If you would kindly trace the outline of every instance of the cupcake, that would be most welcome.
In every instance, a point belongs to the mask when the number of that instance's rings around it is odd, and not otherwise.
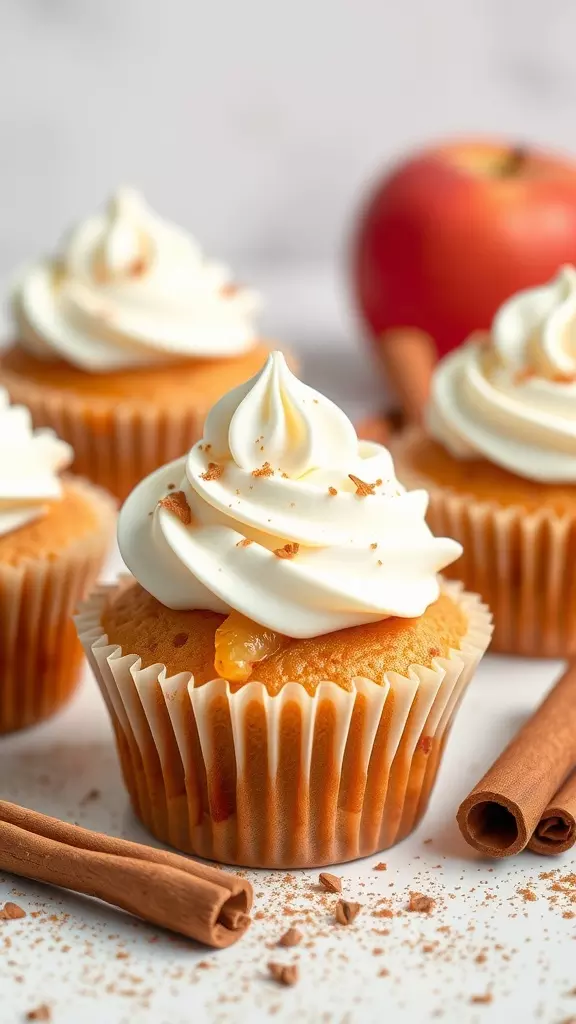
[[[80,599],[93,587],[112,538],[115,516],[113,501],[103,492],[75,478],[58,475],[72,462],[73,450],[48,430],[33,431],[29,412],[21,406],[10,406],[6,392],[0,392],[0,735],[34,724],[50,715],[66,701],[77,683],[82,654],[71,617]]]
[[[568,265],[547,285],[522,292],[509,299],[496,314],[490,332],[474,335],[465,346],[445,358],[436,369],[425,429],[412,429],[397,438],[392,448],[400,480],[408,487],[425,487],[430,493],[429,522],[433,531],[445,531],[464,545],[464,554],[456,572],[466,586],[478,591],[491,606],[495,619],[494,650],[532,656],[568,657],[576,653],[576,578],[573,567],[576,550],[576,349],[573,338],[576,327],[576,270]]]
[[[268,351],[258,340],[253,318],[260,302],[254,292],[234,285],[225,266],[207,261],[191,238],[181,229],[160,219],[133,190],[119,189],[103,214],[88,218],[69,233],[56,254],[32,264],[20,274],[13,290],[14,343],[0,360],[0,379],[13,399],[29,407],[35,426],[50,426],[75,448],[74,470],[123,499],[145,474],[183,453],[200,437],[205,415],[219,397],[257,371]]]
[[[112,718],[125,780],[136,813],[157,838],[190,853],[229,863],[267,867],[313,866],[352,859],[386,848],[411,832],[424,812],[456,708],[490,637],[490,614],[477,598],[453,583],[441,584],[436,573],[460,554],[459,543],[433,537],[425,522],[426,493],[406,493],[396,480],[389,451],[375,443],[359,442],[351,422],[330,400],[294,378],[280,353],[274,353],[258,375],[220,400],[208,415],[203,439],[184,457],[155,472],[137,487],[120,511],[119,547],[134,577],[96,591],[77,618],[78,630]]]

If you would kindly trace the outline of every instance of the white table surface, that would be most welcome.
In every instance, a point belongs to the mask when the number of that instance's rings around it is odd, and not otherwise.
[[[0,923],[0,1024],[16,1024],[40,1004],[48,1004],[54,1024],[173,1024],[272,1020],[352,1024],[379,1021],[418,1022],[439,1019],[460,1024],[517,1020],[563,1024],[576,1015],[576,932],[575,857],[572,853],[553,861],[526,853],[510,862],[484,863],[462,842],[455,823],[455,808],[559,673],[559,664],[487,656],[471,686],[456,723],[427,816],[415,835],[381,856],[335,869],[343,878],[345,895],[364,905],[354,925],[345,929],[332,924],[331,907],[337,897],[325,897],[317,887],[317,872],[247,872],[255,888],[255,920],[248,934],[229,951],[211,952],[139,922],[96,902],[0,874],[0,900],[14,900],[28,912],[25,919]],[[0,792],[3,797],[104,832],[146,842],[150,839],[131,814],[121,781],[110,729],[95,683],[87,673],[74,701],[48,724],[0,741]],[[381,392],[343,317],[333,274],[327,273],[268,276],[269,322],[283,327],[279,335],[303,352],[309,380],[342,402],[353,416],[376,405]],[[269,959],[300,963],[300,982],[293,988],[281,988],[268,979],[266,965]],[[405,911],[410,891],[421,891],[437,900],[430,916]],[[286,928],[297,922],[306,939],[294,950],[276,950],[273,945]],[[115,554],[107,570],[111,576],[120,564]],[[387,871],[373,870],[380,859],[387,863]]]

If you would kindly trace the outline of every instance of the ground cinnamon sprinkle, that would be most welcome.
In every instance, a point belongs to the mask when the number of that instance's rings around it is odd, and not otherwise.
[[[255,477],[269,477],[274,476],[274,471],[271,466],[269,462],[265,462],[262,467],[253,470],[251,474]]]
[[[375,494],[375,488],[382,485],[382,479],[378,479],[374,483],[370,483],[363,481],[358,477],[353,474],[348,474],[349,478],[354,484],[356,487],[356,495],[362,497],[373,495]]]
[[[282,985],[289,986],[296,984],[299,974],[297,965],[285,965],[274,962],[268,962],[268,968],[273,980]]]
[[[1,910],[0,908],[0,920],[14,920],[23,918],[27,916],[25,911],[18,905],[12,902],[7,902]]]
[[[190,507],[183,491],[176,491],[159,500],[159,505],[176,516],[184,525],[190,525],[192,521],[192,516]]]
[[[241,548],[245,548],[249,546],[253,543],[253,541],[247,538],[245,538],[238,542],[237,542],[236,546]]]
[[[200,475],[200,479],[207,481],[216,481],[223,475],[225,467],[214,462],[209,462],[207,471]]]
[[[407,908],[408,911],[412,912],[429,914],[433,909],[435,905],[435,900],[421,893],[411,893]]]
[[[337,489],[332,486],[330,486],[329,488],[328,486],[328,491],[329,495],[334,496],[336,496],[338,493]]]
[[[284,547],[274,550],[274,554],[281,559],[292,559],[297,555],[300,545],[297,543],[287,543]]]

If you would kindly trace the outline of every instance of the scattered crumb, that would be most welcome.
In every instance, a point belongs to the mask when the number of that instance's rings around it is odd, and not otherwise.
[[[268,968],[273,980],[282,985],[287,986],[293,986],[298,980],[299,974],[297,965],[285,965],[274,962],[268,962]]]
[[[340,900],[336,906],[335,913],[336,922],[342,925],[349,925],[353,922],[360,912],[361,908],[361,904],[344,900]]]
[[[206,471],[200,475],[200,479],[207,481],[215,481],[220,479],[224,472],[224,466],[218,464],[214,462],[209,462],[207,471]]]
[[[27,916],[25,911],[18,905],[12,902],[6,902],[4,906],[0,911],[0,920],[14,920],[23,918]]]
[[[319,884],[327,891],[333,893],[342,893],[342,882],[341,877],[334,875],[334,874],[322,872],[319,876]]]
[[[383,862],[380,862],[375,865],[374,864],[373,870],[378,871],[386,871],[387,869],[387,863]]]
[[[430,897],[420,893],[411,893],[407,908],[408,911],[412,912],[429,914],[435,908],[435,900]]]
[[[238,542],[237,541],[236,547],[243,548],[245,548],[249,546],[253,543],[253,541],[247,538],[245,538]]]
[[[337,489],[332,486],[328,486],[328,492],[330,496],[336,496],[338,493]]]
[[[356,487],[356,495],[360,497],[373,496],[375,493],[375,488],[382,485],[382,480],[378,479],[374,483],[370,483],[363,481],[358,477],[353,474],[348,474],[349,478]]]
[[[36,1008],[31,1010],[26,1013],[26,1020],[31,1021],[40,1021],[46,1022],[52,1020],[52,1013],[50,1007],[46,1004],[41,1004]]]
[[[470,1003],[475,1004],[489,1004],[493,1002],[493,995],[489,992],[485,992],[487,993],[476,995],[472,995],[470,998]]]
[[[274,550],[274,554],[281,559],[292,559],[297,555],[300,545],[294,542],[295,543],[288,543],[283,547]]]
[[[280,938],[278,941],[278,946],[289,948],[299,945],[303,937],[302,933],[296,928],[292,927],[287,930]]]
[[[257,477],[269,477],[274,476],[274,471],[271,466],[269,462],[265,462],[262,467],[252,470],[252,476]]]

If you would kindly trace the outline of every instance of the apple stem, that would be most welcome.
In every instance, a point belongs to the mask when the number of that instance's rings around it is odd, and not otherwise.
[[[519,145],[510,150],[500,165],[498,173],[500,177],[513,177],[519,174],[524,168],[529,156],[528,150],[525,146]]]

